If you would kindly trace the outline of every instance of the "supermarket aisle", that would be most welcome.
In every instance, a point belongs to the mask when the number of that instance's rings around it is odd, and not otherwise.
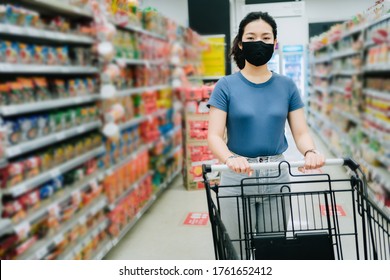
[[[210,228],[209,223],[205,226],[199,225],[184,225],[187,215],[191,212],[207,213],[207,205],[204,191],[187,191],[183,186],[183,181],[180,175],[173,183],[143,217],[139,222],[104,259],[166,259],[174,260],[189,259],[197,260],[208,259],[213,259],[213,248]]]
[[[204,191],[188,191],[183,187],[181,175],[179,176],[154,205],[144,216],[139,222],[116,247],[104,258],[118,260],[131,259],[153,259],[161,260],[165,259],[172,260],[188,259],[193,260],[214,259],[211,231],[209,223],[205,226],[197,225],[184,225],[185,217],[191,212],[198,212],[202,213],[207,212],[207,206]],[[286,160],[298,160],[302,158],[293,143],[291,134],[287,133],[290,147],[286,154]],[[341,178],[345,177],[345,169],[340,167],[325,168],[334,178]],[[328,159],[332,157],[328,150],[313,132],[319,150],[323,151]],[[309,186],[301,186],[303,189]]]

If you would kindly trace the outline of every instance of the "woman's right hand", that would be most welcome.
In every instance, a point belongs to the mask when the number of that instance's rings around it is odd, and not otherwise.
[[[232,170],[237,173],[246,173],[250,176],[252,176],[253,170],[251,169],[247,160],[245,157],[238,156],[236,157],[230,157],[226,160],[225,164]]]

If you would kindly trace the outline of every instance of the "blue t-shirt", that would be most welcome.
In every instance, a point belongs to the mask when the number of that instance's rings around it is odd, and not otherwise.
[[[259,84],[252,83],[243,76],[241,72],[224,77],[218,81],[207,105],[212,106],[227,112],[227,136],[228,140],[227,145],[230,151],[237,154],[248,157],[268,156],[282,154],[288,147],[287,141],[285,135],[285,126],[287,118],[289,112],[302,108],[304,105],[298,90],[293,81],[289,78],[272,72],[272,76],[267,82]]]

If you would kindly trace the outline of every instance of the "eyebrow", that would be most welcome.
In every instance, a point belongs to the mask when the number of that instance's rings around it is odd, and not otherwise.
[[[243,34],[245,35],[256,35],[256,33],[252,32],[248,32],[248,33]],[[270,35],[273,33],[269,32],[265,32],[261,34],[262,36],[265,35]]]

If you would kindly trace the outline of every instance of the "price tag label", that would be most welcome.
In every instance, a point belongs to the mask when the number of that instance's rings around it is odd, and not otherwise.
[[[56,203],[51,205],[50,205],[48,209],[49,216],[50,215],[55,217],[59,217],[60,215],[60,208],[58,204]]]
[[[36,259],[41,260],[46,254],[47,256],[48,251],[46,247],[39,249],[36,253],[35,255]]]
[[[15,107],[11,106],[7,107],[4,107],[1,109],[4,115],[11,115],[16,113],[16,111]],[[0,65],[0,71],[1,69],[1,63]]]
[[[57,235],[54,239],[54,243],[57,245],[61,243],[64,239],[64,238],[63,234],[61,234]]]
[[[9,157],[13,157],[22,153],[22,149],[20,147],[16,146],[17,147],[11,147],[7,149],[7,153]]]
[[[57,178],[60,174],[61,176],[61,173],[59,169],[57,168],[54,169],[50,171],[50,176],[53,178]]]
[[[30,226],[29,222],[22,222],[14,227],[15,232],[18,236],[21,239],[25,239],[27,236],[30,230]]]
[[[77,128],[77,132],[81,134],[82,132],[83,134],[86,130],[85,126],[81,126]]]
[[[113,241],[113,246],[116,246],[117,245],[119,241],[118,238],[114,238]]]
[[[15,196],[18,196],[26,192],[27,191],[27,187],[26,184],[23,183],[19,185],[16,187],[14,187],[10,190],[12,190],[12,194]]]
[[[86,216],[83,216],[79,218],[79,224],[84,225],[85,224],[87,220]]]
[[[63,132],[58,133],[56,135],[56,139],[59,141],[64,140],[66,136],[67,135]]]

